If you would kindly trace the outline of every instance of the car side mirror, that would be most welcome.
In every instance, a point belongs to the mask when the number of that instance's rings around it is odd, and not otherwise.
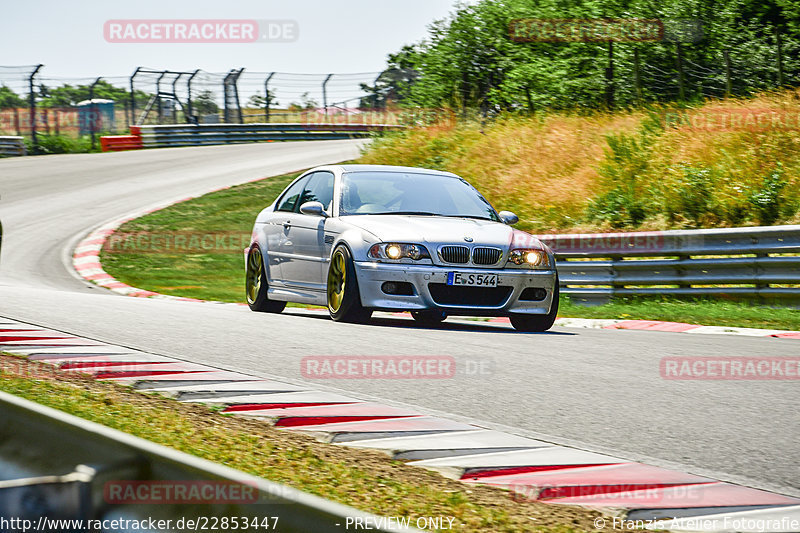
[[[306,215],[327,217],[324,206],[318,201],[310,201],[303,203],[300,207],[300,212]]]
[[[508,211],[499,211],[498,215],[500,219],[504,224],[511,225],[515,224],[519,221],[519,217],[515,213]]]

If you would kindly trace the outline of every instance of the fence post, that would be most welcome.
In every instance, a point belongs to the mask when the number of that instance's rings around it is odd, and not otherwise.
[[[642,89],[641,80],[640,61],[639,52],[638,48],[634,48],[634,73],[635,89],[638,106],[642,104]]]
[[[157,114],[158,120],[158,124],[161,125],[163,121],[163,112],[162,105],[161,92],[160,85],[161,81],[167,73],[167,71],[162,71],[156,81],[156,102],[158,109]]]
[[[328,74],[323,82],[322,87],[324,113],[327,121],[328,111],[327,96],[327,92],[326,88],[328,81],[332,78],[333,74]]]
[[[189,77],[187,81],[187,112],[189,116],[186,117],[188,123],[192,123],[197,124],[199,121],[195,119],[193,111],[192,96],[192,90],[191,85],[193,80],[200,71],[200,69],[196,69]]]
[[[265,80],[264,84],[265,96],[265,105],[264,103],[265,111],[265,120],[268,124],[270,121],[270,100],[271,100],[269,88],[269,83],[273,76],[274,76],[275,72],[271,72]]]
[[[724,50],[723,54],[725,66],[726,86],[726,97],[730,97],[732,93],[731,70],[730,58],[728,50]]]
[[[94,90],[96,85],[100,82],[102,78],[98,77],[90,86],[89,91],[89,97],[91,113],[90,116],[90,123],[91,145],[93,151],[96,147],[96,130],[97,116],[96,105],[94,101]]]
[[[778,87],[784,87],[784,71],[782,53],[782,41],[780,29],[779,27],[776,27],[775,32],[776,36],[777,52],[778,80]]]
[[[36,100],[34,90],[34,79],[36,75],[43,66],[42,64],[38,64],[29,77],[29,115],[33,152],[38,154],[38,144],[36,128]]]
[[[679,101],[685,101],[685,96],[684,77],[682,61],[682,49],[681,44],[679,41],[676,45],[676,66],[678,73],[678,77]]]
[[[183,76],[184,72],[179,72],[175,78],[172,83],[172,92],[175,97],[174,101],[181,105],[177,97],[177,91],[176,86],[180,78]],[[177,124],[177,109],[173,109],[172,122],[173,124]],[[173,104],[173,108],[175,107]]]
[[[605,70],[606,88],[606,92],[605,99],[607,108],[611,109],[614,105],[614,78],[613,55],[613,42],[608,42],[608,66]]]
[[[239,123],[243,123],[243,117],[239,99],[237,83],[239,76],[244,72],[244,67],[237,70],[232,68],[225,77],[223,81],[224,113],[225,123],[232,123],[234,106],[237,111]]]
[[[223,81],[223,92],[224,114],[224,123],[231,123],[229,103],[230,98],[229,94],[230,90],[229,85],[229,81],[235,70],[231,69],[226,75]]]
[[[130,80],[130,106],[131,112],[130,117],[129,126],[134,124],[136,119],[135,115],[136,107],[134,87],[134,82],[136,75],[140,72],[141,67],[137,67],[133,74],[131,75]]]
[[[235,103],[238,117],[238,122],[243,125],[244,122],[243,113],[241,108],[238,90],[238,80],[241,75],[246,68],[242,67],[235,74],[233,80],[233,94],[235,99]]]

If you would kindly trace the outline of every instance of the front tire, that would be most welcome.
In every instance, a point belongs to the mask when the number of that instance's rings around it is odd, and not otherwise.
[[[258,312],[281,313],[285,307],[286,302],[271,300],[268,297],[268,287],[263,256],[258,246],[254,244],[248,256],[246,271],[246,297],[249,308],[253,311]]]
[[[354,263],[349,249],[343,245],[338,245],[332,254],[327,277],[327,304],[330,316],[334,321],[356,323],[368,321],[373,311],[362,307]]]
[[[551,306],[549,314],[543,315],[510,314],[510,320],[512,325],[517,331],[528,332],[543,332],[549,330],[553,325],[556,319],[559,306],[559,301],[560,293],[558,276],[556,276]]]

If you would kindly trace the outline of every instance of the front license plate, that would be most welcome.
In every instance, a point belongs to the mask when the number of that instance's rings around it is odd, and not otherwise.
[[[468,286],[491,287],[496,287],[498,275],[496,274],[470,273],[458,272],[449,272],[447,278],[447,285],[456,286]]]

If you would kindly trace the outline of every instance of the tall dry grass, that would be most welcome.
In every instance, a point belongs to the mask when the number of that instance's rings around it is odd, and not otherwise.
[[[522,227],[538,231],[579,231],[621,229],[658,229],[784,223],[798,221],[798,191],[800,183],[800,99],[795,91],[748,99],[717,101],[679,110],[666,108],[593,114],[586,116],[552,113],[531,117],[506,117],[482,126],[475,122],[442,124],[412,130],[377,140],[359,161],[365,163],[407,165],[449,170],[463,176],[480,189],[498,209],[511,209],[520,215]]]

